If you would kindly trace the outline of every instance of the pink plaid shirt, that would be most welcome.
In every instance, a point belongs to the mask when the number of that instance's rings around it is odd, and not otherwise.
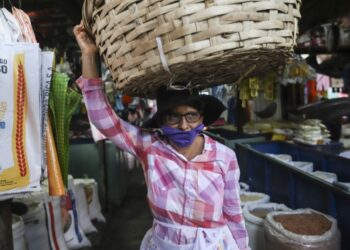
[[[160,221],[183,225],[206,228],[213,228],[227,225],[232,235],[226,236],[234,239],[240,249],[248,249],[248,237],[240,204],[239,187],[239,169],[235,154],[231,149],[204,135],[205,141],[203,153],[189,161],[156,133],[147,132],[122,120],[115,114],[104,93],[100,79],[86,79],[80,78],[77,82],[82,90],[89,115],[92,122],[101,132],[120,148],[135,155],[141,162],[144,172],[148,190],[147,195],[150,207],[155,218]],[[187,234],[181,231],[157,226],[153,233],[176,244],[187,244],[193,241],[196,236]],[[231,249],[228,245],[217,249]]]

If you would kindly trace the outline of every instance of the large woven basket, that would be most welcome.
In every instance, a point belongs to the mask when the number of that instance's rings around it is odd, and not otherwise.
[[[243,76],[257,75],[277,67],[284,63],[290,55],[294,45],[298,31],[298,21],[300,17],[300,10],[301,0],[108,0],[85,0],[83,11],[84,24],[94,37],[99,48],[100,53],[111,72],[117,88],[131,95],[148,96],[161,85],[169,85],[173,86],[180,82],[189,87],[205,88],[212,85],[235,82]]]

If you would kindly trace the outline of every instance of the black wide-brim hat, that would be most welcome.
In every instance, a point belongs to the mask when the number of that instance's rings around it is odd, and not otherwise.
[[[148,128],[159,128],[159,121],[162,117],[165,114],[178,106],[192,103],[198,101],[202,102],[204,105],[202,116],[203,114],[203,125],[207,126],[213,123],[219,118],[221,114],[226,108],[222,102],[218,99],[212,96],[208,95],[200,95],[196,89],[188,89],[180,90],[168,89],[165,87],[160,87],[157,92],[156,100],[157,104],[157,111],[150,120],[146,121],[143,127]]]

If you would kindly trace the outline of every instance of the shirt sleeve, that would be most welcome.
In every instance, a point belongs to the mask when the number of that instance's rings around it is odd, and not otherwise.
[[[245,225],[240,202],[239,185],[239,181],[240,173],[238,163],[235,155],[230,163],[227,171],[225,175],[224,205],[223,212],[224,217],[231,232],[240,250],[246,250],[250,249],[248,245],[248,234]]]
[[[101,79],[86,79],[81,77],[76,81],[82,92],[84,100],[90,120],[96,127],[96,128],[120,148],[140,158],[140,157],[147,147],[151,144],[154,139],[150,133],[143,131],[139,128],[123,120],[117,116],[110,104],[104,92],[102,81]]]

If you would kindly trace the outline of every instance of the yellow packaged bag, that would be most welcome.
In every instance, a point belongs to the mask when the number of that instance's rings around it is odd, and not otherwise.
[[[2,195],[35,190],[40,189],[40,179],[42,171],[41,164],[41,112],[40,101],[41,67],[40,59],[41,57],[41,52],[38,44],[20,43],[0,43],[0,150],[0,199]]]

